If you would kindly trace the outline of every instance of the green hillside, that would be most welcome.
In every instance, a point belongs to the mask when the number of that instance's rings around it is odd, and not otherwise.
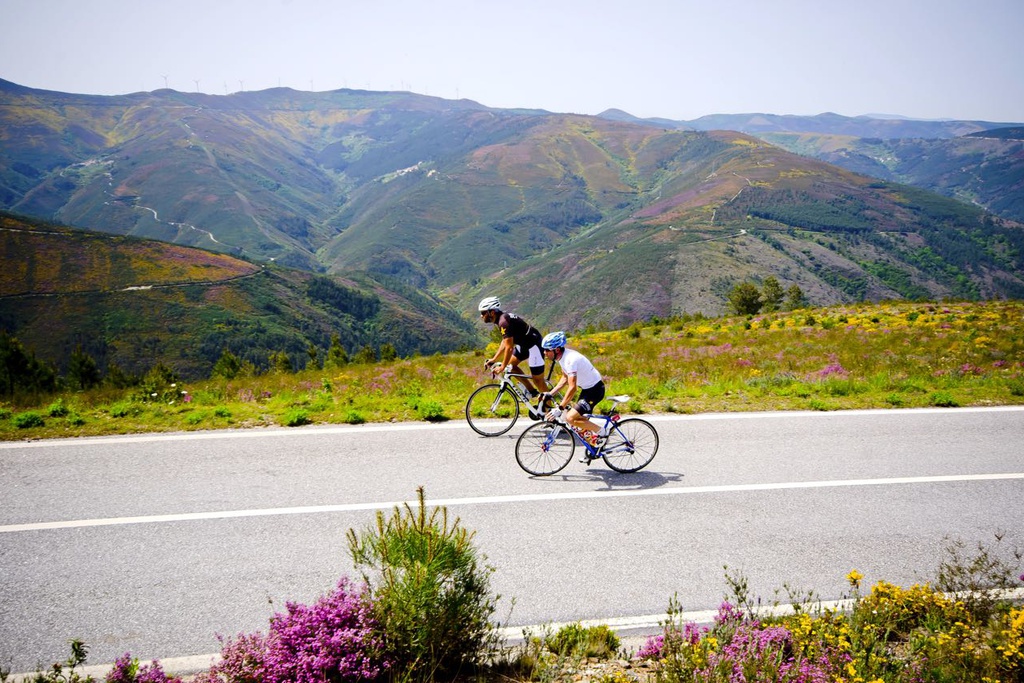
[[[811,302],[830,304],[865,300],[1024,297],[1024,232],[1019,224],[994,218],[977,208],[911,187],[881,182],[795,155],[736,132],[699,133],[703,145],[717,144],[717,151],[690,163],[686,174],[663,169],[658,187],[647,191],[658,199],[641,208],[576,233],[542,253],[514,263],[462,296],[466,306],[479,292],[488,291],[520,302],[520,311],[554,327],[580,327],[591,324],[619,327],[655,315],[720,311],[729,290],[739,282],[774,275],[784,286],[799,285]]]
[[[350,355],[368,346],[376,353],[387,343],[400,355],[449,351],[478,344],[480,332],[444,304],[400,283],[362,273],[326,276],[270,264],[259,265],[222,254],[160,242],[73,230],[0,213],[0,255],[6,267],[0,280],[0,329],[16,337],[43,360],[63,370],[76,346],[95,359],[103,371],[115,365],[128,374],[143,374],[161,362],[185,378],[206,377],[225,349],[258,368],[268,368],[270,353],[286,353],[295,368],[307,365],[311,345],[322,361],[335,334]]]
[[[1019,222],[1024,221],[1024,144],[1020,128],[1005,128],[989,131],[982,131],[951,139],[933,139],[917,138],[893,139],[801,133],[769,133],[759,134],[763,139],[794,152],[819,159],[856,172],[882,179],[911,185],[982,207],[996,215]]]
[[[740,132],[684,130],[678,125],[483,107],[479,104],[394,92],[337,91],[313,94],[281,89],[216,96],[163,90],[120,97],[94,97],[33,90],[0,81],[0,207],[97,231],[153,238],[319,273],[402,285],[468,313],[483,294],[496,294],[543,326],[621,325],[646,318],[687,313],[721,314],[732,284],[774,276],[785,286],[798,285],[814,305],[898,298],[1015,297],[1024,292],[1020,222],[988,215],[975,207],[792,153]],[[815,124],[861,130],[866,122],[822,115]],[[1012,205],[1020,194],[1009,191],[979,203]],[[975,122],[943,129],[975,132],[981,126]],[[1018,143],[969,138],[977,144]]]

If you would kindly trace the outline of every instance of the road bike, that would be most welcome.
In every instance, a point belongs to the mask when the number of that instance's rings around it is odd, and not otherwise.
[[[502,435],[511,429],[519,417],[522,405],[526,406],[529,419],[538,420],[543,418],[546,406],[539,406],[539,396],[532,398],[526,393],[526,388],[522,383],[523,378],[530,379],[529,375],[515,373],[507,366],[499,379],[493,372],[492,377],[500,380],[495,383],[489,383],[477,389],[470,395],[465,408],[465,416],[472,429],[480,435],[490,437]]]
[[[559,472],[572,460],[578,441],[585,450],[581,461],[589,465],[592,460],[601,458],[612,470],[622,473],[630,473],[638,471],[650,463],[658,451],[659,437],[654,427],[646,421],[638,418],[621,419],[614,407],[631,399],[627,395],[609,397],[613,404],[611,410],[606,415],[586,415],[589,419],[600,425],[607,436],[598,439],[597,445],[591,445],[585,435],[560,419],[554,422],[542,422],[532,425],[523,432],[517,441],[515,451],[517,462],[522,469],[532,475],[545,476]]]

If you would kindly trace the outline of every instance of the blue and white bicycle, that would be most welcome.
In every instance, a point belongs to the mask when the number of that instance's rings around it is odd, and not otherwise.
[[[652,425],[646,421],[638,418],[621,419],[615,411],[617,404],[630,401],[629,395],[609,397],[613,404],[608,415],[587,415],[589,419],[602,427],[607,436],[599,440],[596,446],[590,444],[584,436],[559,418],[556,422],[539,422],[526,429],[518,439],[515,450],[517,462],[524,471],[537,476],[546,476],[559,472],[572,460],[578,441],[585,450],[582,461],[589,465],[592,460],[601,458],[614,472],[629,473],[638,471],[650,463],[658,450],[659,442],[658,434]]]

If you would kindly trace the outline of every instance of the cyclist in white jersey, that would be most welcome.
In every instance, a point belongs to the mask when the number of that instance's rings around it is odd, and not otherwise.
[[[551,394],[556,394],[564,385],[565,391],[560,404],[548,414],[548,419],[553,419],[565,411],[565,420],[571,426],[586,433],[588,440],[593,445],[597,445],[598,438],[606,435],[601,433],[601,427],[585,417],[584,414],[592,414],[598,403],[605,397],[605,388],[601,374],[593,365],[589,359],[577,351],[566,347],[566,338],[563,331],[549,333],[542,341],[541,345],[545,358],[549,357],[558,362],[562,370],[562,375],[557,384],[551,389]],[[571,403],[578,387],[580,391],[579,399],[575,404]]]

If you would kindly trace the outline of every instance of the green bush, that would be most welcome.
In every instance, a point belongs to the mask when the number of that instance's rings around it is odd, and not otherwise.
[[[43,427],[45,424],[43,417],[39,413],[32,411],[28,411],[14,415],[13,423],[17,428],[22,429],[38,427]]]
[[[497,644],[497,633],[490,621],[498,597],[490,595],[490,576],[494,571],[477,552],[472,542],[473,534],[460,526],[459,519],[449,520],[447,508],[441,507],[426,511],[424,488],[417,489],[418,508],[414,509],[408,504],[394,510],[390,518],[378,511],[376,524],[359,534],[350,529],[348,535],[349,546],[354,565],[368,585],[374,613],[388,654],[396,662],[392,675],[398,680],[432,680],[439,677],[454,677],[466,668],[481,664]]]
[[[442,404],[435,400],[423,400],[418,403],[417,407],[417,411],[423,420],[433,422],[448,420],[444,413],[444,408]]]
[[[556,633],[551,633],[550,627],[543,627],[539,636],[524,630],[525,640],[519,648],[509,652],[510,656],[505,666],[504,679],[516,681],[562,681],[579,680],[579,676],[567,677],[579,671],[584,660],[602,659],[607,661],[619,653],[620,639],[607,625],[585,627],[579,622],[562,626]],[[606,683],[627,683],[632,678],[603,677],[589,679]]]
[[[312,423],[309,414],[306,410],[299,408],[294,408],[285,413],[282,419],[284,425],[290,427],[301,426]]]
[[[603,624],[589,627],[585,627],[578,623],[572,623],[561,627],[555,634],[544,639],[545,646],[553,653],[560,656],[574,658],[580,658],[591,657],[605,659],[610,658],[617,654],[620,644],[619,638],[608,626]]]
[[[931,405],[938,407],[959,407],[960,403],[949,392],[939,391],[932,394],[929,398]]]
[[[366,422],[365,416],[357,410],[349,410],[343,418],[343,421],[348,424],[362,424]]]
[[[47,414],[51,417],[64,417],[68,415],[69,411],[62,398],[58,398],[57,400],[51,403],[47,410]]]
[[[113,418],[120,418],[137,415],[142,411],[137,405],[130,401],[122,401],[117,403],[116,403],[110,407],[110,413]]]

